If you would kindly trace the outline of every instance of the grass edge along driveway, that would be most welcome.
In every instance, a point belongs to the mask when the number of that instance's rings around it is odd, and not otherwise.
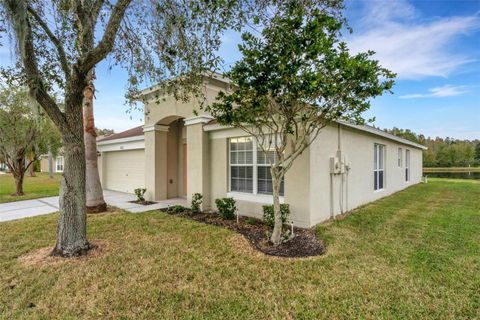
[[[59,193],[60,181],[61,173],[55,173],[53,179],[49,179],[48,173],[36,172],[36,177],[30,177],[26,173],[24,180],[24,196],[14,196],[11,194],[15,192],[15,180],[11,174],[0,174],[0,203],[3,203],[17,201],[33,199],[52,196],[57,196]]]

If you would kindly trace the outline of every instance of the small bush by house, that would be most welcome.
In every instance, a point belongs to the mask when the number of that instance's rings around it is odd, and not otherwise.
[[[201,206],[203,202],[203,195],[200,193],[194,193],[192,196],[191,204],[191,208],[192,212],[197,213],[201,211]]]
[[[274,214],[274,210],[273,205],[264,205],[263,208],[263,219],[265,224],[273,228],[274,226],[275,221]],[[281,214],[282,220],[282,224],[286,224],[289,214],[290,216],[290,209],[288,204],[281,204],[280,207]]]
[[[236,205],[236,201],[232,198],[221,198],[215,200],[215,203],[219,212],[220,216],[221,216],[225,219],[233,219],[235,218],[235,214],[237,210]]]

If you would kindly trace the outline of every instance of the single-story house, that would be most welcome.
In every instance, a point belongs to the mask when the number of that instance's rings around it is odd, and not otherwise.
[[[53,162],[53,172],[56,173],[62,173],[64,169],[64,158],[61,154],[54,157]],[[40,171],[43,172],[49,172],[49,156],[47,155],[41,155],[40,158]]]
[[[256,141],[240,129],[222,126],[216,123],[209,114],[198,108],[198,103],[177,101],[173,96],[164,93],[157,86],[142,92],[145,108],[145,121],[144,125],[113,135],[98,141],[100,177],[104,188],[131,193],[135,188],[146,187],[146,199],[156,201],[172,198],[187,198],[189,202],[193,193],[202,193],[204,197],[204,208],[215,208],[215,198],[234,197],[241,215],[261,217],[263,204],[272,204],[271,181],[268,165],[262,152],[257,150]],[[422,151],[425,147],[369,126],[357,125],[344,122],[336,122],[324,128],[315,141],[295,162],[285,177],[280,201],[290,204],[292,221],[299,227],[310,227],[346,211],[386,196],[420,182],[422,177]],[[204,78],[204,87],[207,103],[212,103],[220,90],[228,90],[230,86],[229,80],[219,75]]]

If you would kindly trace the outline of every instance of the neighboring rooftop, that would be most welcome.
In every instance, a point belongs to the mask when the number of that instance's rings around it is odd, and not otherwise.
[[[119,133],[113,134],[99,140],[98,142],[101,142],[106,141],[132,137],[137,136],[142,136],[144,135],[143,130],[143,125],[136,127]]]

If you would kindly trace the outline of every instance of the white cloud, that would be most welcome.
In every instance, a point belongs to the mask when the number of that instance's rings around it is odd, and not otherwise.
[[[420,93],[410,94],[399,96],[400,99],[404,99],[425,98],[440,98],[457,96],[462,95],[468,92],[467,87],[463,86],[443,85],[445,86],[430,88],[428,93]]]
[[[364,13],[359,26],[354,29],[354,33],[347,40],[352,51],[357,52],[371,50],[376,52],[375,57],[384,66],[397,73],[399,79],[419,79],[430,76],[446,77],[474,59],[464,54],[453,52],[452,43],[463,35],[473,32],[480,28],[480,17],[476,15],[461,17],[454,17],[425,21],[410,3],[405,0],[397,0],[393,1],[365,1]]]

